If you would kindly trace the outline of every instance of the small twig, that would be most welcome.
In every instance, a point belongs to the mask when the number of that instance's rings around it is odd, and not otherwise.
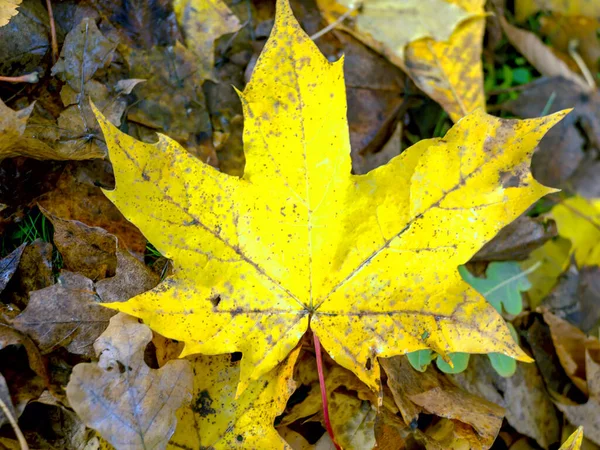
[[[310,36],[310,39],[314,41],[319,38],[333,29],[342,22],[361,6],[358,4],[350,9],[340,16],[333,22],[328,25],[316,33]]]
[[[7,418],[13,429],[20,445],[21,450],[30,450],[27,443],[22,432],[19,427],[17,422],[12,413],[8,407],[0,397],[0,408],[4,414]]]
[[[590,88],[595,89],[596,85],[592,74],[584,61],[577,51],[577,47],[579,46],[579,40],[574,39],[569,42],[568,47],[568,52],[571,57],[577,64],[579,68],[583,75],[586,82]]]
[[[335,441],[334,434],[331,424],[329,415],[326,388],[324,377],[322,357],[321,347],[320,342],[316,334],[313,332],[313,338],[315,350],[318,374],[320,388],[323,407],[324,415],[325,426],[330,437],[333,443],[337,450],[342,450]]]
[[[52,53],[53,61],[55,64],[58,60],[59,53],[58,50],[58,45],[55,24],[51,0],[46,0],[46,6],[48,11],[50,26],[51,39]]]
[[[16,77],[10,77],[0,76],[0,81],[2,81],[12,83],[37,83],[39,80],[39,74],[36,72],[31,72],[31,73],[23,75]]]

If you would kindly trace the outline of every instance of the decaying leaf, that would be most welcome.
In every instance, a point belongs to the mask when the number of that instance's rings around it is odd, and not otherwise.
[[[9,254],[0,260],[0,293],[2,292],[10,280],[17,269],[18,268],[21,257],[26,246],[26,244],[24,243]]]
[[[79,274],[63,271],[56,284],[50,287],[31,293],[28,307],[11,323],[14,327],[30,336],[38,345],[41,351],[47,353],[57,347],[62,346],[72,353],[93,356],[92,346],[94,342],[106,328],[109,320],[114,313],[101,306],[92,281],[84,276]]]
[[[109,326],[93,345],[99,359],[99,363],[83,363],[75,366],[66,389],[70,405],[87,426],[94,429],[116,449],[149,448],[165,448],[176,427],[175,410],[190,401],[193,376],[189,362],[182,360],[171,361],[158,370],[150,369],[144,361],[144,351],[152,336],[151,330],[133,318],[120,313],[111,319]]]
[[[184,448],[239,449],[286,449],[290,448],[273,427],[274,418],[282,413],[288,399],[295,389],[295,384],[292,378],[294,367],[300,348],[296,348],[284,362],[259,380],[251,382],[242,395],[236,398],[236,386],[240,373],[240,363],[232,361],[231,355],[205,356],[197,356],[190,359],[194,375],[193,399],[191,405],[180,409],[177,413],[178,426],[168,448],[174,450]]]
[[[588,199],[577,196],[564,200],[553,208],[550,215],[557,223],[558,231],[561,236],[570,240],[572,244],[571,250],[574,255],[575,259],[579,267],[588,266],[596,266],[600,265],[600,199]]]
[[[473,395],[453,385],[441,375],[430,367],[426,372],[422,373],[413,369],[405,357],[395,357],[382,360],[382,365],[388,377],[388,384],[398,407],[407,425],[417,422],[420,413],[434,414],[438,416],[460,422],[473,428],[479,447],[488,448],[492,445],[500,429],[504,412],[503,408],[482,398]]]
[[[3,0],[0,4],[0,27],[1,27],[9,23],[10,19],[18,14],[18,8],[22,1],[23,0]]]
[[[515,3],[516,20],[522,21],[539,10],[557,12],[569,16],[577,16],[600,17],[600,4],[594,0],[517,0]]]
[[[540,38],[533,33],[514,26],[507,22],[503,16],[499,16],[499,20],[503,30],[511,44],[515,46],[539,72],[548,77],[560,76],[577,84],[584,90],[589,91],[591,90],[583,78],[571,71],[567,64],[555,55],[550,48],[546,46]]]
[[[198,65],[199,76],[204,80],[209,79],[214,80],[213,72],[214,62],[214,43],[221,36],[238,31],[242,25],[223,0],[175,0],[173,6],[178,21],[185,34],[187,46],[194,52],[198,59]]]
[[[161,135],[157,144],[144,144],[122,133],[98,114],[114,167],[117,189],[105,193],[175,267],[175,273],[154,290],[123,303],[106,305],[144,319],[158,333],[185,342],[184,354],[217,354],[238,351],[243,353],[238,395],[248,384],[274,368],[294,348],[309,326],[335,361],[352,371],[373,390],[379,390],[378,358],[429,348],[443,355],[453,352],[500,352],[528,362],[496,310],[462,280],[455,267],[468,261],[478,248],[541,196],[553,191],[535,181],[528,170],[532,151],[543,134],[566,113],[527,121],[501,120],[478,111],[462,119],[443,139],[423,140],[380,168],[360,177],[351,174],[342,63],[329,63],[299,27],[286,0],[279,0],[276,25],[241,98],[245,116],[246,171],[242,179],[218,172],[192,156],[169,138]]]
[[[11,417],[15,422],[18,415],[13,405],[10,397],[10,393],[4,377],[0,374],[0,402],[2,402],[3,408],[0,408],[0,427],[9,422],[9,417],[8,419],[7,412]]]
[[[89,227],[81,222],[73,220],[64,220],[53,215],[41,208],[42,213],[52,222],[54,229],[54,243],[62,256],[65,268],[73,272],[77,272],[94,281],[115,275],[117,263],[116,251],[117,247],[117,241],[115,237],[99,227]]]
[[[30,338],[16,329],[3,323],[0,323],[0,351],[10,345],[22,345],[26,351],[30,368],[47,384],[48,382],[48,375],[45,362],[42,357],[39,350]]]
[[[329,402],[331,423],[335,438],[338,445],[345,449],[352,450],[371,449],[376,447],[375,433],[374,430],[377,411],[376,407],[370,402],[365,400],[361,400],[352,394],[340,392],[334,392]]]
[[[600,353],[596,347],[594,350],[586,349],[585,354],[585,364],[587,383],[587,389],[589,393],[589,398],[587,402],[581,405],[567,404],[559,401],[555,402],[556,407],[564,414],[569,422],[576,426],[583,426],[586,438],[587,438],[600,446],[600,423],[598,420],[600,413]]]
[[[584,435],[584,430],[581,425],[561,446],[559,450],[580,450],[582,443]]]
[[[485,108],[485,98],[483,90],[483,72],[481,62],[481,50],[485,20],[482,0],[430,0],[414,2],[372,1],[360,2],[362,6],[353,26],[344,28],[403,68],[418,86],[447,111],[453,122],[478,108]],[[358,6],[359,2],[353,0],[319,0],[319,4],[329,21],[334,21],[349,8]]]

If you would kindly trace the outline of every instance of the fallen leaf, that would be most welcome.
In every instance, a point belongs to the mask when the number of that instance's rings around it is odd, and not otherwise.
[[[18,8],[22,1],[23,0],[4,0],[0,5],[0,27],[7,25],[12,17],[17,15],[19,13]]]
[[[529,16],[540,10],[557,12],[569,16],[577,16],[600,17],[600,4],[593,0],[517,0],[515,7],[516,18],[519,22],[523,21]]]
[[[133,318],[121,313],[111,318],[109,326],[93,345],[99,359],[99,363],[83,363],[75,366],[66,390],[69,403],[85,424],[96,431],[118,450],[136,448],[165,448],[176,427],[175,411],[190,401],[193,376],[189,362],[182,360],[171,361],[158,370],[150,369],[144,361],[144,351],[152,336],[150,329]]]
[[[160,334],[186,343],[183,354],[243,352],[239,392],[281,362],[310,326],[332,358],[377,392],[379,387],[378,356],[386,357],[430,347],[441,355],[453,352],[500,352],[522,360],[530,361],[510,337],[510,332],[497,312],[461,279],[455,268],[469,259],[481,245],[543,195],[553,191],[535,182],[528,170],[532,150],[546,130],[566,113],[522,122],[498,119],[478,111],[460,121],[443,139],[423,140],[383,167],[362,176],[351,175],[342,64],[327,62],[299,27],[285,0],[279,0],[276,25],[241,99],[245,110],[246,167],[243,179],[224,174],[199,161],[166,136],[160,136],[157,144],[144,144],[122,133],[98,114],[115,172],[116,190],[104,192],[133,224],[137,225],[161,253],[174,261],[175,272],[154,290],[123,303],[106,305],[144,319]],[[486,221],[471,220],[484,214]]]
[[[49,381],[46,365],[39,350],[31,339],[27,335],[22,333],[16,329],[4,323],[0,323],[0,351],[10,345],[21,345],[26,351],[30,368],[47,384]]]
[[[569,266],[571,244],[569,240],[563,238],[559,238],[547,242],[542,246],[531,253],[529,258],[521,263],[523,270],[532,270],[528,277],[531,286],[527,293],[529,300],[530,307],[533,309],[540,305],[557,283],[560,275],[566,271]],[[534,271],[531,269],[537,267]]]
[[[368,401],[358,399],[356,396],[347,393],[339,392],[333,392],[329,403],[330,411],[331,423],[335,438],[336,443],[345,449],[352,450],[372,449],[376,447],[375,433],[374,431],[377,409]]]
[[[294,367],[300,348],[291,352],[287,359],[259,380],[251,382],[243,394],[236,398],[236,385],[240,375],[240,362],[232,362],[231,355],[205,356],[197,356],[190,359],[194,375],[193,399],[191,405],[181,408],[177,413],[178,426],[169,444],[169,449],[194,448],[230,449],[239,448],[247,449],[252,448],[287,449],[291,448],[282,439],[273,426],[274,419],[283,412],[287,401],[296,387],[292,377]]]
[[[550,48],[546,46],[540,38],[533,33],[519,28],[509,24],[503,16],[498,17],[503,30],[511,44],[543,75],[549,77],[560,76],[577,84],[582,89],[586,91],[591,91],[585,80],[578,75],[572,72],[566,64],[552,52]]]
[[[216,81],[213,74],[214,60],[214,45],[216,40],[223,35],[236,32],[241,28],[241,23],[222,0],[175,0],[173,6],[178,22],[184,33],[187,46],[194,52],[198,59],[197,65],[200,78],[204,80],[209,79]]]
[[[406,425],[397,415],[393,414],[384,408],[378,412],[375,423],[375,436],[377,444],[377,448],[381,450],[404,450],[406,446],[405,437],[406,439]]]
[[[403,357],[396,357],[387,359],[381,359],[381,363],[388,377],[388,385],[391,390],[395,401],[407,425],[416,424],[420,413],[432,414],[449,419],[455,420],[471,426],[475,432],[479,443],[484,448],[489,448],[494,441],[501,427],[504,414],[503,408],[482,398],[471,394],[453,385],[440,374],[430,367],[426,372],[421,373],[413,369],[407,359]]]
[[[99,227],[90,227],[78,221],[66,220],[54,216],[44,209],[40,208],[42,212],[51,222],[54,227],[54,235],[53,240],[64,261],[64,268],[73,272],[77,272],[94,281],[114,276],[117,264],[117,258],[116,254],[117,242],[115,237]]]
[[[362,2],[353,26],[344,28],[402,68],[424,92],[441,105],[455,121],[478,108],[485,108],[485,98],[483,90],[483,72],[481,64],[481,49],[485,22],[483,6],[484,2],[480,0],[429,0],[424,2]],[[359,4],[351,0],[319,0],[318,4],[330,22],[335,21],[348,8]]]
[[[12,325],[19,330],[29,335],[38,345],[42,352],[47,353],[60,346],[64,347],[71,353],[93,357],[92,346],[94,342],[106,328],[109,320],[115,313],[101,306],[92,281],[84,276],[79,274],[63,271],[56,284],[50,287],[37,291],[31,292],[29,303],[26,309],[12,321]]]
[[[459,271],[464,280],[477,290],[497,311],[501,313],[503,309],[508,313],[514,315],[518,314],[523,310],[521,292],[527,291],[531,286],[526,276],[534,270],[522,271],[518,263],[514,262],[493,262],[488,265],[485,273],[486,277],[482,278],[472,275],[465,266],[460,266]]]
[[[553,444],[559,441],[559,434],[560,426],[556,411],[548,394],[542,377],[536,364],[518,364],[515,374],[509,378],[502,377],[495,372],[484,358],[476,355],[471,358],[470,364],[464,372],[452,376],[453,380],[464,389],[472,394],[480,396],[495,404],[505,408],[505,417],[508,423],[518,432],[535,440],[542,448],[547,449]]]
[[[74,28],[68,33],[63,44],[58,62],[52,67],[52,75],[67,83],[72,90],[83,95],[83,87],[85,83],[92,79],[96,71],[109,65],[112,60],[116,44],[106,39],[98,29],[93,18],[85,18]]]
[[[580,450],[582,443],[584,435],[584,430],[581,425],[561,446],[559,450]]]
[[[597,348],[591,349],[587,348],[585,352],[585,362],[587,385],[589,396],[587,403],[580,405],[566,404],[559,401],[555,402],[556,407],[563,413],[569,422],[576,426],[583,426],[585,431],[585,436],[594,443],[600,445],[600,422],[597,420],[600,413],[600,364],[598,361],[599,353]]]
[[[552,339],[559,360],[566,373],[576,386],[585,394],[589,395],[586,377],[586,352],[600,352],[600,343],[597,338],[588,337],[580,330],[576,327],[568,322],[559,318],[547,311],[543,309],[543,316],[545,323],[549,326]]]
[[[514,221],[502,229],[494,238],[483,246],[473,257],[471,261],[491,261],[522,260],[527,258],[532,251],[538,248],[550,239],[556,236],[556,227],[551,223],[546,222],[540,218],[531,218],[526,215],[522,215]],[[534,158],[538,151],[534,154]]]
[[[550,217],[556,221],[559,234],[563,237],[570,240],[572,244],[571,251],[579,267],[588,266],[596,266],[600,265],[600,199],[588,199],[577,196],[562,201],[553,208],[550,213]]]
[[[26,243],[23,243],[9,254],[0,260],[0,293],[4,290],[10,280],[17,269],[19,265],[21,257],[26,246]]]
[[[9,422],[9,419],[6,413],[10,414],[11,418],[16,422],[18,415],[12,403],[9,390],[4,377],[0,374],[0,401],[2,404],[2,408],[0,408],[0,426],[2,426]]]

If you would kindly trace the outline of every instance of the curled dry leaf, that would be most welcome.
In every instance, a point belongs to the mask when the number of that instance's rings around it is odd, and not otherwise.
[[[587,395],[589,395],[588,387],[588,383],[586,379],[586,351],[590,351],[594,354],[600,351],[600,342],[595,338],[586,336],[582,331],[568,322],[557,317],[544,309],[543,314],[544,320],[549,327],[553,343],[558,357],[562,366],[569,377],[578,388]]]
[[[184,354],[243,352],[239,391],[275,367],[294,348],[310,326],[332,358],[377,392],[380,386],[378,358],[429,348],[445,356],[450,352],[499,352],[528,362],[530,358],[516,345],[502,317],[474,290],[461,279],[455,268],[466,261],[501,229],[543,195],[554,191],[534,181],[529,169],[531,155],[540,137],[567,112],[528,121],[501,120],[477,111],[457,123],[444,138],[421,141],[384,166],[362,176],[352,175],[342,65],[326,61],[297,23],[286,0],[279,0],[275,26],[241,98],[244,107],[246,165],[243,179],[226,175],[199,161],[165,135],[155,144],[142,143],[122,133],[98,114],[115,172],[116,189],[105,193],[163,254],[174,261],[175,272],[155,289],[123,303],[113,303],[108,306],[147,320],[159,334],[185,342]]]
[[[465,424],[472,427],[480,448],[490,448],[501,427],[504,414],[504,409],[498,405],[469,393],[453,385],[442,375],[434,370],[431,366],[423,373],[415,371],[405,357],[395,357],[387,359],[382,359],[381,363],[388,377],[388,385],[391,390],[395,401],[407,425],[416,424],[420,413],[432,414]]]
[[[75,220],[66,220],[59,218],[40,207],[43,214],[50,220],[54,227],[54,243],[61,254],[64,262],[64,268],[73,272],[77,272],[94,281],[114,276],[117,264],[117,258],[116,254],[117,242],[115,237],[99,227],[90,227],[83,223]]]
[[[101,306],[92,281],[84,276],[79,274],[63,271],[56,284],[50,287],[37,291],[31,292],[29,303],[25,310],[13,320],[12,325],[19,330],[29,335],[38,345],[42,352],[47,353],[60,346],[64,347],[72,353],[93,357],[92,346],[94,342],[106,328],[109,320],[115,313]]]
[[[152,336],[150,329],[133,318],[121,313],[112,318],[109,326],[93,346],[100,362],[79,364],[75,366],[66,389],[69,402],[75,411],[87,426],[94,429],[117,450],[139,448],[164,449],[175,430],[176,422],[175,411],[190,401],[193,376],[189,362],[182,360],[171,361],[158,370],[151,369],[144,363],[144,351]]]
[[[202,80],[210,79],[214,81],[213,69],[214,65],[214,43],[221,36],[238,31],[241,26],[239,20],[232,12],[223,0],[175,0],[173,6],[177,20],[185,35],[187,47],[192,50],[198,59],[198,71]]]
[[[240,363],[232,361],[231,355],[197,356],[190,359],[194,375],[193,399],[190,406],[183,407],[177,413],[178,426],[167,448],[174,450],[183,448],[240,449],[290,449],[286,442],[281,438],[273,426],[274,419],[283,412],[287,401],[296,387],[292,377],[300,347],[290,353],[286,360],[259,380],[253,381],[241,395],[236,398],[236,386],[240,373]]]
[[[18,268],[21,257],[26,246],[26,243],[24,243],[0,260],[0,293],[4,290],[10,280],[17,269]]]
[[[587,91],[591,90],[590,86],[578,75],[572,72],[565,62],[555,55],[550,48],[545,45],[540,38],[533,33],[516,27],[508,23],[503,16],[499,16],[500,23],[508,39],[531,64],[543,75],[549,77],[560,76],[573,82],[580,86],[583,90]]]
[[[45,384],[49,384],[49,379],[45,362],[38,348],[32,340],[27,335],[8,325],[0,323],[0,351],[10,345],[22,345],[26,351],[30,368],[43,380]]]

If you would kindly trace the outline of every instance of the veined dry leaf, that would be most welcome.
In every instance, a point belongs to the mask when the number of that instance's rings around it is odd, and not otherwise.
[[[0,3],[0,27],[7,25],[12,17],[17,15],[19,11],[18,10],[19,5],[21,4],[22,0],[2,0]]]
[[[0,260],[0,294],[4,289],[10,280],[17,269],[18,268],[21,257],[26,246],[26,243],[24,243],[9,254]]]
[[[532,252],[527,260],[520,263],[524,270],[532,270],[528,277],[531,286],[527,293],[529,299],[530,307],[535,308],[541,304],[557,283],[560,275],[566,271],[569,266],[571,244],[569,240],[563,238],[559,238],[547,242],[542,246]]]
[[[508,39],[515,48],[543,75],[548,77],[559,76],[572,81],[577,84],[585,91],[591,90],[583,78],[572,72],[565,62],[556,56],[549,47],[544,44],[540,38],[533,33],[516,27],[508,23],[503,16],[497,17]]]
[[[319,5],[330,22],[336,20],[348,8],[362,4],[353,27],[344,27],[368,45],[382,53],[393,62],[403,68],[419,87],[446,110],[454,122],[478,108],[485,108],[481,54],[485,21],[484,0],[434,0],[411,2],[386,1],[318,0]],[[418,26],[406,25],[407,19],[417,22]]]
[[[49,379],[46,367],[46,363],[35,344],[27,335],[8,325],[0,323],[0,351],[10,345],[22,345],[27,353],[28,360],[30,368],[47,384],[49,383]]]
[[[584,427],[585,437],[592,441],[596,444],[600,445],[600,421],[597,420],[600,415],[600,353],[597,348],[593,349],[585,349],[585,356],[587,387],[589,394],[589,400],[584,404],[580,405],[566,404],[559,401],[555,402],[556,407],[563,413],[571,424]]]
[[[240,363],[231,361],[231,355],[205,356],[197,356],[190,359],[194,375],[193,399],[191,405],[181,408],[177,413],[178,426],[167,448],[174,450],[184,448],[239,449],[291,449],[272,426],[276,417],[283,412],[287,401],[295,388],[292,376],[300,348],[298,347],[278,366],[259,380],[251,382],[242,395],[236,398],[236,387],[240,374]]]
[[[93,357],[92,346],[94,342],[106,328],[110,318],[115,313],[101,306],[92,281],[79,274],[63,271],[56,284],[41,290],[31,292],[29,304],[23,312],[13,320],[12,325],[19,330],[29,335],[38,345],[42,352],[47,353],[60,346],[64,347],[72,353]]]
[[[584,435],[584,429],[581,425],[561,446],[559,450],[580,450],[582,443]]]
[[[333,392],[329,403],[331,424],[335,437],[336,443],[346,450],[355,450],[372,449],[376,447],[375,430],[374,431],[377,409],[370,401],[362,400],[349,393],[339,392]]]
[[[561,319],[544,309],[543,312],[544,321],[549,327],[553,343],[560,362],[566,373],[573,382],[581,391],[587,395],[589,394],[588,385],[586,378],[586,350],[591,351],[593,353],[600,352],[600,343],[597,338],[588,337],[578,328],[566,321]]]
[[[243,179],[226,175],[199,161],[166,136],[160,136],[157,144],[141,143],[117,130],[98,113],[115,171],[116,190],[104,191],[130,221],[137,225],[162,254],[174,260],[175,272],[154,290],[123,303],[107,305],[145,320],[160,334],[186,343],[183,354],[243,352],[238,394],[250,383],[274,368],[294,348],[310,325],[334,361],[351,370],[372,389],[379,390],[378,358],[429,348],[443,355],[453,352],[499,352],[526,361],[531,360],[516,345],[499,313],[461,279],[455,267],[468,261],[478,248],[540,197],[554,190],[535,182],[529,170],[531,154],[542,135],[567,112],[528,121],[501,120],[478,111],[458,122],[443,139],[423,140],[387,164],[363,176],[352,175],[341,62],[330,64],[298,26],[286,0],[279,0],[275,27],[241,99],[244,107],[246,164]]]
[[[550,215],[557,223],[558,231],[561,236],[570,240],[572,244],[571,251],[579,267],[588,266],[596,266],[600,265],[600,199],[588,199],[578,196],[576,196],[562,201],[551,210]]]
[[[213,70],[214,66],[214,43],[221,36],[238,31],[242,25],[223,0],[174,0],[173,7],[177,20],[184,32],[187,46],[194,52],[198,59],[198,66],[199,75],[202,80],[210,79],[214,80]]]
[[[557,12],[569,16],[579,16],[600,17],[600,3],[596,0],[516,0],[515,5],[515,11],[517,20],[521,22],[531,15],[540,10]]]
[[[158,370],[151,369],[144,363],[144,351],[152,336],[151,330],[133,318],[121,313],[111,318],[109,326],[93,345],[99,359],[99,363],[83,363],[75,366],[66,390],[69,403],[87,426],[94,429],[117,450],[140,448],[164,449],[175,430],[177,420],[175,414],[177,409],[190,401],[193,376],[189,362],[182,360],[171,361]]]

